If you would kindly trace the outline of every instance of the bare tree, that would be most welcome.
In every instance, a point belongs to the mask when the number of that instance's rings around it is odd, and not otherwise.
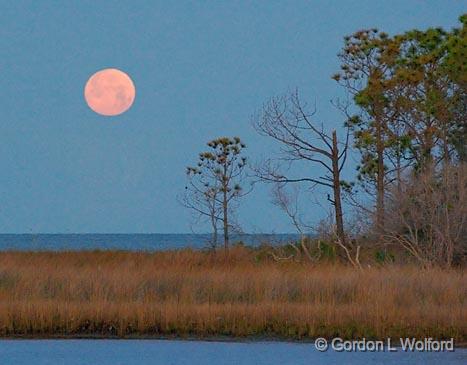
[[[304,229],[310,229],[301,220],[299,216],[299,201],[298,203],[299,195],[299,191],[297,186],[292,192],[286,192],[284,183],[276,183],[272,191],[273,199],[273,203],[286,213],[300,236],[300,240],[299,242],[301,250],[309,261],[316,261],[319,257],[314,257],[306,245],[307,235]],[[300,252],[295,245],[292,245],[299,255]]]
[[[297,90],[289,95],[271,98],[269,102],[264,105],[259,116],[253,120],[254,127],[261,134],[272,138],[281,144],[281,157],[276,160],[269,159],[255,170],[260,179],[264,181],[284,184],[291,183],[308,183],[314,186],[318,185],[331,189],[332,197],[328,194],[328,199],[332,204],[334,208],[337,236],[342,244],[346,245],[346,238],[344,230],[343,214],[341,192],[342,187],[341,172],[346,161],[349,142],[349,127],[346,128],[346,136],[343,144],[338,141],[336,130],[331,131],[331,136],[325,132],[323,125],[317,127],[311,119],[315,111],[308,112],[306,105],[301,102]],[[284,163],[290,165],[298,161],[304,161],[324,168],[325,173],[319,176],[313,177],[308,174],[296,177],[284,175]]]
[[[182,201],[183,205],[191,209],[200,217],[208,218],[213,230],[213,243],[217,245],[218,225],[222,224],[224,248],[228,250],[229,242],[229,232],[234,225],[231,220],[236,201],[251,191],[242,189],[245,176],[244,172],[247,159],[242,154],[242,150],[247,146],[237,137],[232,138],[222,137],[206,143],[211,150],[200,153],[197,165],[193,167],[187,167],[187,173],[188,181]]]
[[[221,206],[218,202],[220,197],[220,187],[215,181],[213,186],[208,185],[200,178],[192,178],[196,175],[188,174],[188,179],[184,195],[179,200],[183,206],[192,210],[196,219],[196,223],[202,220],[208,221],[211,227],[212,235],[209,241],[210,246],[214,249],[218,246],[218,237],[219,225],[221,221],[221,217],[222,213]]]

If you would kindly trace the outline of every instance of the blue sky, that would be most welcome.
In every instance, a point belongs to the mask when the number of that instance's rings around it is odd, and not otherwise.
[[[176,195],[184,190],[185,166],[193,162],[208,140],[222,135],[243,137],[248,146],[247,155],[254,160],[273,151],[275,146],[256,134],[250,123],[250,117],[267,98],[298,86],[304,97],[318,105],[317,119],[331,128],[342,124],[342,116],[328,104],[330,99],[342,95],[342,91],[330,77],[338,68],[337,54],[342,44],[343,36],[361,28],[376,27],[391,34],[414,28],[437,26],[451,28],[458,25],[457,17],[467,9],[463,1],[239,1],[44,1],[1,1],[0,32],[0,232],[16,233],[27,232],[191,232],[190,213],[176,202]],[[117,117],[103,117],[91,111],[84,102],[83,89],[87,78],[96,71],[108,67],[116,67],[128,73],[136,85],[137,93],[135,103],[129,111]],[[270,203],[269,186],[258,186],[240,208],[239,219],[246,231],[293,232],[286,216]],[[324,210],[311,202],[304,204],[303,213],[312,221],[321,218]]]

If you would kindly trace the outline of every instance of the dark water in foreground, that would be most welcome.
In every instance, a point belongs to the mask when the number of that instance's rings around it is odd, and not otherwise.
[[[210,236],[206,234],[0,234],[0,250],[52,250],[56,251],[71,250],[113,250],[152,251],[172,249],[179,249],[189,247],[197,249],[205,248],[209,246],[209,240]],[[233,236],[231,241],[242,241],[246,244],[256,246],[264,242],[272,244],[276,244],[289,241],[297,238],[297,236],[292,234],[247,234]]]
[[[0,364],[5,365],[85,365],[137,365],[199,365],[203,364],[234,365],[293,365],[326,364],[435,364],[439,365],[466,364],[467,358],[467,349],[458,349],[454,352],[441,353],[431,352],[420,353],[396,352],[382,352],[376,353],[354,352],[350,353],[334,352],[319,352],[315,350],[313,344],[306,344],[275,342],[255,342],[241,343],[219,342],[184,341],[140,340],[0,340]]]

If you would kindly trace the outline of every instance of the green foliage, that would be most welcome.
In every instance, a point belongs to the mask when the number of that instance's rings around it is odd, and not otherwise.
[[[341,180],[340,183],[342,189],[346,192],[351,192],[355,184],[353,182],[349,182],[344,180]]]
[[[320,252],[320,258],[329,260],[334,261],[336,258],[336,248],[334,244],[329,243],[325,241],[320,240],[318,243],[318,248]]]
[[[375,258],[376,262],[380,264],[391,263],[395,261],[395,255],[390,252],[388,252],[384,250],[379,250],[375,252]]]
[[[242,150],[247,146],[237,137],[230,138],[226,137],[221,137],[206,143],[210,150],[200,153],[198,162],[195,167],[188,166],[186,171],[188,176],[193,177],[200,174],[201,184],[206,188],[216,186],[220,192],[226,192],[231,193],[231,196],[239,195],[242,189],[241,184],[233,179],[240,176],[247,163],[247,158],[241,155]]]
[[[429,163],[435,158],[445,158],[439,151],[455,150],[459,159],[465,159],[466,154],[465,143],[467,68],[467,14],[463,14],[459,19],[463,27],[448,32],[440,28],[430,28],[423,31],[414,29],[401,34],[390,36],[375,29],[361,30],[344,38],[344,45],[339,57],[341,61],[341,70],[331,77],[353,94],[354,102],[360,111],[358,115],[350,117],[346,124],[351,127],[354,139],[354,147],[360,151],[361,159],[358,169],[360,182],[375,182],[376,174],[383,172],[378,170],[377,158],[382,155],[380,149],[384,148],[384,172],[395,171],[408,163],[419,169]],[[443,147],[447,142],[450,147]]]
[[[247,158],[241,154],[246,146],[239,137],[221,137],[207,142],[209,150],[199,153],[196,165],[187,167],[186,172],[188,179],[185,189],[185,195],[182,203],[188,208],[192,209],[199,218],[203,218],[210,222],[213,232],[213,246],[217,245],[217,238],[218,224],[222,223],[224,234],[224,246],[228,247],[228,233],[233,225],[229,217],[233,211],[232,202],[236,201],[250,191],[243,191],[242,184],[245,177],[244,171],[247,165]]]

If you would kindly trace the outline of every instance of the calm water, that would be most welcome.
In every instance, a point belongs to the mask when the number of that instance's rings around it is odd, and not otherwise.
[[[417,353],[395,352],[366,353],[360,352],[348,353],[326,352],[319,352],[314,349],[312,344],[305,344],[274,342],[261,342],[239,343],[188,341],[134,340],[1,340],[0,345],[0,364],[5,365],[23,365],[27,364],[42,365],[131,365],[136,364],[143,365],[147,364],[156,365],[195,365],[199,364],[234,365],[265,365],[356,364],[444,364],[467,364],[467,349],[459,349],[454,352],[442,353]]]
[[[0,234],[0,250],[97,250],[107,250],[114,249],[140,251],[138,250],[150,251],[172,249],[179,249],[189,247],[199,249],[208,247],[209,235],[203,234]],[[298,236],[290,234],[248,234],[233,236],[231,241],[242,241],[249,245],[256,246],[264,242],[275,244],[295,239]]]

